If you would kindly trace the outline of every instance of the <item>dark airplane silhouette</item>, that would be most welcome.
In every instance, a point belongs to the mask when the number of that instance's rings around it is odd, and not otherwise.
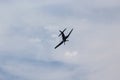
[[[59,30],[60,32],[60,33],[59,37],[62,36],[62,40],[55,48],[55,49],[61,45],[63,42],[65,46],[65,42],[70,40],[67,40],[67,39],[70,35],[73,30],[72,28],[71,30],[67,36],[65,36],[64,32],[66,29],[66,27],[63,31]]]

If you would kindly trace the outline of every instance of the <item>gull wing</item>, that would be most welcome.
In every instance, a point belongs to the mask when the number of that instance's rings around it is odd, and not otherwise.
[[[61,41],[55,48],[55,49],[61,45],[64,41]]]
[[[65,37],[68,38],[73,30],[72,28],[71,30],[67,36]]]

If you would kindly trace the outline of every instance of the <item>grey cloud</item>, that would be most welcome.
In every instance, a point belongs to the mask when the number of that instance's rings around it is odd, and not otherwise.
[[[114,21],[114,22],[120,19],[119,12],[120,14],[119,8],[120,10],[120,6],[116,6],[104,7],[98,7],[97,4],[98,4],[96,1],[95,5],[96,4],[95,6],[92,2],[95,2],[93,1],[76,1],[78,0],[75,1],[71,2],[73,1],[65,2],[63,5],[62,3],[50,4],[46,6],[45,5],[42,9],[43,13],[45,13],[47,15],[52,16],[58,19],[58,20],[62,18],[62,19],[66,20],[71,19],[76,19],[80,20],[82,19],[86,19],[92,22],[103,23],[110,23]],[[83,4],[84,2],[84,6]],[[105,4],[107,4],[106,2]],[[103,2],[104,4],[104,1]]]
[[[119,18],[120,20],[119,11],[119,1],[115,0],[110,0],[110,4],[108,0],[100,0],[92,1],[94,0],[87,1],[79,0],[73,0],[75,1],[69,0],[66,1],[62,0],[55,0],[51,1],[47,0],[29,0],[25,1],[15,1],[8,3],[4,1],[4,5],[0,5],[1,6],[0,11],[1,9],[0,17],[1,15],[0,24],[0,58],[1,70],[0,76],[4,80],[8,80],[9,76],[13,76],[11,80],[15,79],[20,80],[28,79],[29,80],[37,80],[42,79],[51,80],[49,79],[56,80],[64,80],[62,79],[69,80],[98,80],[103,79],[101,80],[112,79],[119,79],[119,51],[120,53],[119,46],[119,39],[120,41],[119,32]],[[68,45],[63,45],[58,49],[54,51],[54,47],[57,43],[58,38],[52,38],[52,35],[57,35],[59,30],[64,29],[64,27],[71,28],[75,28],[69,39],[69,43],[65,43]],[[5,75],[1,74],[5,71]]]
[[[59,5],[54,4],[52,5],[48,5],[44,7],[43,7],[42,11],[43,9],[43,13],[44,13],[51,16],[61,18],[65,18],[69,17],[73,15],[73,13],[71,9],[68,9],[70,8],[65,5],[63,5],[57,4]]]
[[[13,76],[13,79],[19,79],[17,80],[21,79],[20,80],[28,79],[32,80],[37,79],[35,80],[44,79],[48,80],[51,79],[55,80],[56,79],[60,80],[61,79],[72,80],[72,77],[76,77],[74,76],[78,77],[72,73],[76,73],[76,75],[78,71],[76,72],[76,68],[77,69],[79,70],[77,66],[74,66],[70,64],[65,64],[58,61],[43,61],[35,60],[37,61],[27,58],[11,56],[11,59],[10,56],[5,56],[3,57],[7,59],[3,59],[7,61],[3,64],[1,64],[1,67],[4,72],[6,69],[8,76],[9,76],[13,75],[17,77],[14,78]],[[71,77],[67,77],[69,76],[71,75]],[[81,78],[83,77],[82,75]],[[11,77],[10,79],[12,79]],[[77,78],[76,80],[78,80]],[[45,77],[46,76],[48,77]]]

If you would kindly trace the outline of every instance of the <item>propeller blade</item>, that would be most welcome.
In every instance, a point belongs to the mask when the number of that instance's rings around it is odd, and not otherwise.
[[[62,32],[63,31],[59,30],[60,33],[58,37],[60,37]]]
[[[63,31],[59,30],[60,33],[58,37],[61,36],[62,31],[64,34],[64,32],[67,28],[66,27]]]

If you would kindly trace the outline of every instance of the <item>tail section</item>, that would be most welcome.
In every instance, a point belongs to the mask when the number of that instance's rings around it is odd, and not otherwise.
[[[64,43],[65,46],[65,42],[66,42],[70,40],[66,40]]]

